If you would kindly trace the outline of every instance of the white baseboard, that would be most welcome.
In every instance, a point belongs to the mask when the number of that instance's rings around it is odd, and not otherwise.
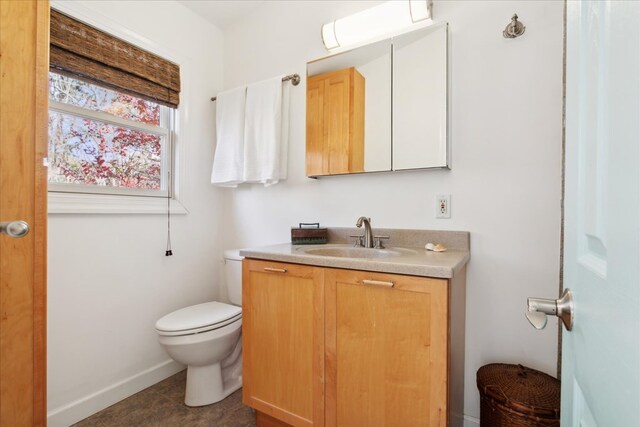
[[[453,412],[450,415],[450,420],[449,425],[452,427],[478,427],[480,422],[479,419],[471,416],[459,413]]]
[[[478,427],[480,424],[480,419],[478,418],[467,415],[464,415],[464,427]]]
[[[94,393],[63,406],[49,411],[47,415],[47,423],[48,427],[67,427],[140,391],[167,378],[184,369],[184,366],[172,360],[168,360]]]

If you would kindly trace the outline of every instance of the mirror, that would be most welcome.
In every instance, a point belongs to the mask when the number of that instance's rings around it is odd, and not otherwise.
[[[314,176],[381,171],[391,171],[391,40],[386,40],[342,53],[336,54],[307,64],[307,176]]]
[[[393,170],[399,170],[448,167],[447,126],[447,24],[436,28],[430,27],[424,30],[402,35],[393,39],[393,135],[392,139],[393,161]]]
[[[446,23],[418,30],[385,40],[309,62],[307,66],[307,137],[306,170],[309,177],[342,174],[448,167],[447,96],[447,44],[448,25]]]

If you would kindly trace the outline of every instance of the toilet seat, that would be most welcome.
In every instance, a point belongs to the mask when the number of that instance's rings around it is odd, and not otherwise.
[[[175,336],[197,334],[217,329],[238,321],[242,319],[242,311],[241,307],[219,302],[209,302],[184,308],[168,314],[157,321],[155,327],[159,335],[166,336]]]

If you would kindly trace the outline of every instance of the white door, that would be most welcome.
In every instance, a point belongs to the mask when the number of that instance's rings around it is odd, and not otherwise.
[[[562,427],[578,426],[623,427],[640,426],[640,129],[640,1],[578,1],[568,0],[567,8],[566,152],[564,286],[572,290],[575,305],[573,331],[563,331],[562,364]]]

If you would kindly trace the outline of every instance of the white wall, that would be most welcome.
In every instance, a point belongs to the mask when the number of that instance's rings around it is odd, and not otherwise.
[[[557,295],[559,263],[561,172],[563,2],[559,1],[435,1],[434,16],[450,23],[450,49],[452,170],[407,172],[307,179],[304,174],[305,126],[305,82],[291,90],[291,133],[288,180],[273,187],[252,186],[225,190],[230,197],[224,237],[226,246],[251,246],[288,241],[290,227],[300,222],[319,221],[328,226],[352,226],[359,215],[371,216],[374,227],[470,230],[471,234],[471,261],[468,268],[467,299],[465,413],[471,417],[479,416],[479,398],[474,375],[482,364],[499,361],[521,363],[555,375],[557,347],[555,321],[543,331],[535,331],[523,317],[527,296],[553,297]],[[320,38],[320,24],[370,6],[372,2],[306,2],[270,1],[225,32],[224,87],[228,88],[284,73],[305,74],[305,62],[325,55]],[[509,41],[501,33],[515,11],[527,27],[525,36]],[[452,194],[452,219],[435,220],[435,194]]]
[[[48,396],[49,426],[68,425],[171,374],[181,367],[173,363],[158,343],[154,325],[157,319],[175,309],[213,299],[216,295],[221,255],[221,218],[224,195],[208,183],[214,149],[214,107],[208,99],[222,88],[222,35],[218,29],[179,4],[171,1],[147,2],[116,2],[82,1],[57,3],[62,9],[153,51],[179,62],[182,76],[180,142],[184,144],[181,200],[190,214],[172,216],[173,257],[165,257],[166,215],[49,215],[48,342]]]

